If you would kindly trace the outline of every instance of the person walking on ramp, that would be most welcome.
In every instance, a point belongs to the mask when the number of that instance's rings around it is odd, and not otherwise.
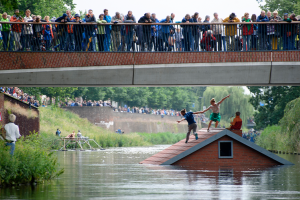
[[[179,123],[185,120],[187,120],[188,124],[188,131],[186,136],[186,140],[185,144],[186,143],[188,142],[191,131],[192,130],[193,130],[193,134],[194,134],[197,141],[198,137],[198,134],[196,133],[197,129],[197,125],[195,120],[193,114],[197,114],[201,113],[201,111],[197,112],[186,112],[186,109],[182,109],[184,110],[181,110],[181,114],[184,118],[182,120],[176,121]]]
[[[213,97],[210,102],[212,104],[205,110],[199,113],[204,113],[211,109],[213,113],[211,113],[210,118],[210,122],[208,126],[207,132],[209,132],[210,127],[213,121],[215,122],[215,127],[216,129],[221,119],[220,112],[219,114],[220,109],[220,105],[225,99],[230,97],[230,95],[227,96],[222,99],[222,100],[217,103],[215,103],[215,99]]]

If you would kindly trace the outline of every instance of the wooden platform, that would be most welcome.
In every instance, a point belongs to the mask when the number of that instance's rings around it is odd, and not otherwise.
[[[198,140],[196,140],[194,135],[192,133],[190,136],[188,143],[185,143],[186,138],[182,140],[177,143],[158,153],[148,158],[141,162],[139,163],[142,164],[150,164],[159,165],[167,161],[185,151],[204,141],[209,138],[226,129],[220,128],[210,130],[210,132],[207,132],[207,129],[202,129],[198,131],[197,130],[198,136]]]

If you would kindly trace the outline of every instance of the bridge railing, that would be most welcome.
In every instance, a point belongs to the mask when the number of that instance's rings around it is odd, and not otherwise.
[[[156,52],[207,51],[272,51],[281,50],[283,51],[300,49],[299,34],[299,28],[300,22],[272,22],[210,23],[108,23],[80,23],[28,22],[0,22],[1,29],[0,42],[0,51],[41,51],[54,52],[58,51],[63,52],[67,51],[74,52]]]

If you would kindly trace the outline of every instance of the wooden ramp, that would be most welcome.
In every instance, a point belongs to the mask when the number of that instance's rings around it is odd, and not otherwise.
[[[142,164],[147,164],[160,165],[174,157],[180,154],[193,147],[211,137],[226,129],[220,128],[216,128],[218,129],[213,129],[208,132],[207,133],[207,129],[202,129],[198,131],[197,130],[198,136],[198,140],[196,140],[194,135],[191,133],[188,143],[185,143],[186,138],[182,140],[177,143],[158,153],[148,158],[141,162],[139,163]]]

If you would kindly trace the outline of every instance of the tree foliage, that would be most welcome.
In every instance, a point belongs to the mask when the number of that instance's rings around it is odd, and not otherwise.
[[[288,14],[295,13],[299,13],[300,9],[300,0],[262,0],[257,0],[258,3],[262,3],[265,2],[265,4],[260,4],[260,6],[259,6],[262,10],[269,11],[274,12],[276,9],[281,17],[285,14],[283,13],[290,13]]]
[[[44,16],[48,16],[52,17],[53,16],[57,17],[60,16],[68,10],[74,10],[76,4],[73,3],[73,0],[53,0],[49,1],[41,0],[24,0],[20,1],[16,0],[0,0],[0,13],[6,12],[11,15],[13,14],[15,9],[19,9],[21,14],[24,15],[25,11],[30,8],[32,14]]]
[[[220,112],[222,119],[228,122],[230,122],[230,118],[234,116],[237,111],[241,113],[240,117],[242,118],[244,126],[247,122],[247,119],[253,116],[254,110],[253,106],[249,103],[250,95],[245,95],[244,93],[244,89],[241,87],[208,87],[204,93],[203,96],[204,96],[204,100],[201,105],[206,107],[210,106],[210,100],[215,97],[216,102],[220,101],[223,98],[229,94],[232,95],[221,104],[220,108]],[[206,115],[207,117],[211,114],[207,111]]]
[[[258,112],[254,114],[254,118],[256,123],[256,128],[259,129],[267,127],[269,125],[274,125],[278,124],[279,120],[284,116],[284,110],[288,102],[300,97],[300,87],[291,86],[282,86],[266,87],[268,86],[258,87],[248,87],[251,93],[253,94],[249,101],[254,107]],[[264,106],[260,106],[260,102],[264,104]]]

